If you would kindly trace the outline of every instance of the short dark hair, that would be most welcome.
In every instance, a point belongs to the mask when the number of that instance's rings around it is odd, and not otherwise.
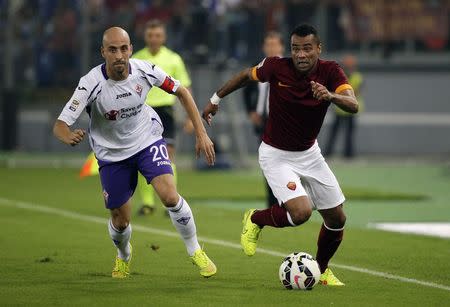
[[[147,21],[145,25],[145,30],[150,29],[157,28],[161,28],[165,29],[165,25],[161,20],[157,19],[152,19],[148,21]]]
[[[299,37],[304,37],[309,35],[313,35],[315,37],[318,44],[320,43],[320,39],[317,31],[316,28],[309,24],[301,24],[297,26],[291,31],[290,37],[292,37],[294,35],[301,36]]]

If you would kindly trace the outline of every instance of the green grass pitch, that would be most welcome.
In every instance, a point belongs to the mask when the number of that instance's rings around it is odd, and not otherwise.
[[[329,288],[319,285],[312,291],[285,291],[278,280],[278,269],[283,255],[295,251],[304,251],[315,255],[320,219],[316,212],[308,223],[296,228],[278,229],[264,228],[259,246],[265,250],[252,257],[246,257],[238,247],[242,214],[246,208],[264,207],[262,178],[259,171],[205,172],[179,171],[179,192],[189,201],[194,213],[199,235],[208,254],[218,266],[218,275],[208,279],[202,278],[187,257],[182,241],[178,238],[169,219],[165,217],[161,208],[151,217],[132,216],[134,256],[131,270],[133,275],[127,280],[114,280],[110,277],[115,251],[107,232],[106,221],[109,213],[104,209],[98,176],[79,180],[76,169],[0,168],[0,225],[0,306],[17,305],[60,306],[65,305],[106,306],[327,306],[444,306],[450,302],[450,241],[446,239],[386,232],[367,228],[367,224],[373,222],[450,221],[450,171],[447,166],[435,164],[399,165],[376,162],[368,164],[355,164],[343,163],[331,164],[348,198],[345,206],[348,222],[343,243],[333,260],[332,270],[347,284],[341,288]],[[140,204],[137,198],[134,205]]]

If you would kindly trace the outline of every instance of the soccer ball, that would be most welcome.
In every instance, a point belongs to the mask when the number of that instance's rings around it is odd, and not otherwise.
[[[281,282],[286,289],[292,289],[311,290],[318,282],[320,278],[321,273],[317,261],[310,255],[306,253],[302,252],[294,252],[287,256],[283,261],[279,269],[279,277]]]

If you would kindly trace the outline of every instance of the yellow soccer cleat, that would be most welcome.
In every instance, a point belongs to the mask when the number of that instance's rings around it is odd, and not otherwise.
[[[337,278],[329,268],[327,268],[324,273],[321,274],[320,280],[320,284],[330,286],[344,286],[345,284],[343,283],[338,279]]]
[[[253,256],[256,252],[257,242],[260,233],[262,229],[256,224],[251,221],[251,217],[256,210],[257,209],[251,209],[246,211],[244,215],[243,222],[243,229],[241,235],[241,245],[245,254],[249,256]]]
[[[130,256],[128,261],[126,261],[122,259],[117,256],[115,260],[115,265],[112,272],[112,277],[121,279],[129,277],[130,273],[130,264],[132,257],[132,246],[130,243]]]
[[[195,251],[194,255],[190,257],[191,261],[200,269],[200,275],[207,278],[212,276],[217,273],[217,269],[215,265],[202,249],[199,249]]]

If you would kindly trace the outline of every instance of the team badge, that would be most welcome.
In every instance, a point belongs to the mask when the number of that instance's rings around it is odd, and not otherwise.
[[[294,182],[290,182],[287,184],[287,188],[293,191],[296,189],[296,183]]]
[[[140,84],[138,84],[135,86],[135,90],[140,97],[141,97],[142,92],[143,88]]]
[[[103,195],[105,202],[107,202],[109,197],[109,195],[106,190],[103,190]]]

